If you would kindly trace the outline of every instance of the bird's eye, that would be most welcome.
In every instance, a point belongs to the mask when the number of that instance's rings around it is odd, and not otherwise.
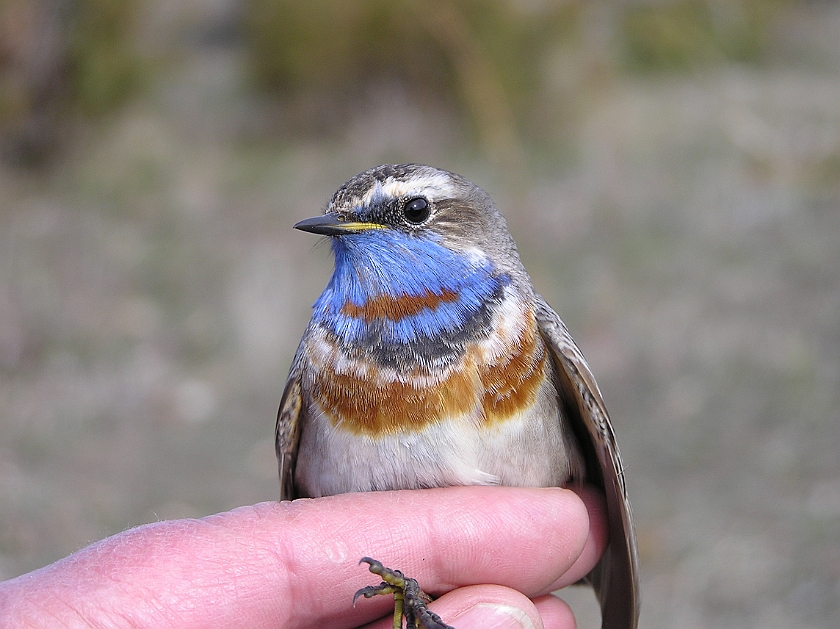
[[[428,201],[423,198],[415,198],[408,201],[403,208],[403,212],[406,218],[412,223],[419,224],[425,221],[429,216],[431,211]]]

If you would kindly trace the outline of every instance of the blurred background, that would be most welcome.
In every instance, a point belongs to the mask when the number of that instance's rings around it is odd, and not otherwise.
[[[279,496],[272,440],[276,409],[293,352],[332,266],[329,250],[290,226],[321,211],[338,185],[366,168],[385,162],[421,161],[459,172],[489,191],[505,215],[537,288],[563,317],[589,360],[607,400],[624,457],[641,546],[644,627],[840,627],[840,31],[840,3],[814,0],[640,0],[632,2],[567,0],[238,0],[1,0],[0,19],[0,578],[8,578],[50,563],[97,539],[148,521],[200,516]],[[583,627],[597,624],[585,591],[575,594]]]

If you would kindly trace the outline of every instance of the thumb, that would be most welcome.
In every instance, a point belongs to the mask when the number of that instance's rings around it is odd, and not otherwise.
[[[575,622],[572,612],[565,602],[551,595],[532,600],[515,589],[496,585],[476,585],[455,589],[431,603],[429,608],[442,617],[443,621],[460,629],[575,629]]]

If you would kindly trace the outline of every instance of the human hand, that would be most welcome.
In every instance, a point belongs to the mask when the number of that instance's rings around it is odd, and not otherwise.
[[[0,615],[10,627],[250,627],[361,627],[390,628],[393,601],[384,596],[352,603],[353,592],[378,580],[356,562],[366,554],[417,579],[430,594],[444,594],[429,607],[459,629],[474,627],[575,627],[570,608],[548,593],[579,580],[593,568],[605,547],[607,530],[603,498],[588,488],[576,494],[560,488],[451,487],[439,489],[353,494],[250,506],[200,519],[164,521],[143,526],[106,538],[40,570],[0,583]]]

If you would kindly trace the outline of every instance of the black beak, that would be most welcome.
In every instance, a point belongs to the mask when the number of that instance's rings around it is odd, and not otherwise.
[[[375,223],[348,221],[343,221],[335,214],[327,214],[303,220],[295,224],[294,228],[307,232],[321,235],[332,236],[338,236],[355,233],[359,233],[373,229],[381,229],[385,227],[381,224]]]

